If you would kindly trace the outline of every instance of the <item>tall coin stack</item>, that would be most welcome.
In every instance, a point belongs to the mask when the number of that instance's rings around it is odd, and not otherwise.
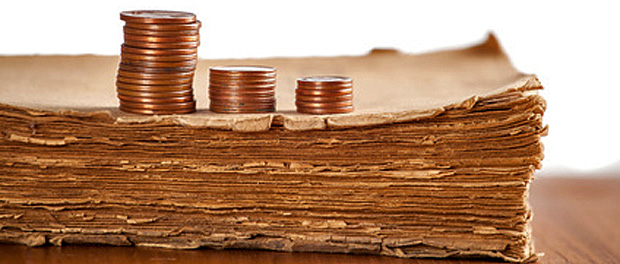
[[[210,110],[214,112],[225,113],[249,113],[274,112],[276,103],[275,95],[276,77],[276,69],[271,67],[259,66],[220,66],[220,67],[210,67],[209,88]]]
[[[121,111],[140,114],[179,114],[195,112],[196,108],[193,92],[193,79],[197,61],[197,48],[199,44],[199,30],[201,23],[196,20],[196,15],[191,13],[170,11],[129,11],[121,12],[120,19],[126,22],[124,29],[124,43],[121,47],[121,61],[119,66],[116,85]]]
[[[307,77],[297,79],[296,99],[295,103],[297,108],[297,112],[311,114],[330,114],[347,113],[353,111],[353,90],[352,79],[348,77],[324,76],[317,76],[315,77]]]

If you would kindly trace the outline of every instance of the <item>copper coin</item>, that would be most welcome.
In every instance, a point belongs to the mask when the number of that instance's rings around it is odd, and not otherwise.
[[[240,103],[220,104],[213,102],[211,102],[209,106],[211,109],[216,108],[220,108],[220,109],[224,108],[233,109],[243,109],[247,110],[262,109],[275,109],[275,103],[255,104],[257,103]]]
[[[276,74],[274,73],[270,73],[248,74],[238,74],[237,72],[233,72],[230,74],[224,74],[210,71],[209,73],[209,77],[212,78],[222,79],[243,80],[256,80],[265,79],[276,80]]]
[[[215,111],[219,110],[222,112],[235,111],[240,113],[243,112],[250,112],[255,111],[260,112],[275,111],[275,107],[276,108],[274,104],[270,105],[259,105],[246,107],[246,106],[223,105],[216,105],[210,104],[212,105],[209,105],[210,110]]]
[[[183,67],[146,67],[142,66],[128,65],[122,63],[120,64],[119,65],[119,69],[127,71],[135,72],[150,73],[170,73],[187,72],[191,72],[193,73],[196,68],[195,66]]]
[[[180,55],[192,55],[197,54],[197,48],[177,49],[166,49],[162,50],[158,49],[140,48],[134,47],[130,47],[126,45],[121,45],[121,54],[129,53],[134,54],[139,54],[157,56]]]
[[[250,90],[257,89],[270,89],[275,90],[275,84],[271,83],[249,83],[244,84],[234,83],[226,83],[222,84],[216,83],[209,83],[209,87],[211,87],[214,89],[246,89]]]
[[[210,111],[218,113],[226,113],[231,114],[236,113],[234,114],[253,113],[264,113],[275,112],[275,107],[273,108],[252,109],[248,110],[249,109],[242,109],[231,107],[210,107]]]
[[[184,108],[178,109],[156,110],[150,109],[132,108],[121,105],[120,105],[119,109],[122,111],[130,113],[138,114],[151,115],[162,115],[183,114],[192,113],[196,111],[195,107],[193,108],[191,107],[183,109]]]
[[[197,30],[184,30],[164,31],[146,30],[140,29],[136,29],[124,26],[123,29],[124,34],[134,35],[147,36],[172,37],[170,36],[194,36],[199,35],[199,31]]]
[[[134,41],[142,42],[161,43],[178,43],[191,42],[195,42],[199,41],[199,37],[198,35],[192,36],[177,36],[169,37],[151,36],[137,35],[125,34],[124,37],[125,41],[129,40]]]
[[[231,103],[227,104],[223,103],[219,103],[212,101],[211,100],[209,107],[211,109],[228,109],[247,110],[268,109],[275,109],[275,103],[267,103],[263,104],[251,103]]]
[[[238,84],[274,84],[275,86],[276,80],[277,79],[273,78],[225,78],[210,76],[209,81],[210,83],[221,84],[235,83]]]
[[[354,110],[353,106],[347,106],[349,107],[333,108],[297,108],[297,112],[309,114],[323,115],[330,114],[335,114],[348,113],[353,111]]]
[[[186,12],[175,11],[153,10],[137,10],[133,11],[124,11],[120,13],[120,19],[127,22],[132,23],[136,23],[155,24],[159,23],[170,24],[183,24],[192,23],[196,21],[196,15],[192,13]]]
[[[232,107],[210,107],[209,110],[213,112],[220,113],[234,113],[238,114],[251,113],[264,113],[275,112],[275,107],[262,108],[250,109],[244,109]]]
[[[259,76],[262,74],[266,74],[270,75],[275,73],[276,69],[272,67],[268,66],[252,66],[236,65],[231,66],[216,66],[210,68],[210,72],[217,74],[234,75],[255,75]]]
[[[167,62],[189,61],[194,60],[194,62],[197,58],[197,53],[186,55],[175,55],[157,56],[138,54],[134,54],[125,52],[121,54],[122,59],[125,59],[141,61]]]
[[[209,93],[210,96],[240,96],[247,97],[245,96],[258,97],[273,97],[275,98],[276,93],[273,91],[258,91],[246,92],[216,91],[210,90]]]
[[[198,41],[194,42],[188,42],[166,43],[161,43],[143,42],[137,41],[125,40],[123,44],[132,47],[142,48],[155,49],[181,49],[196,48],[198,47],[200,43]]]
[[[210,87],[209,92],[210,94],[229,95],[238,95],[259,96],[268,96],[275,95],[275,90],[269,89],[255,89],[251,90],[243,89],[211,89]]]
[[[244,65],[233,65],[229,66],[218,66],[210,67],[210,71],[216,72],[220,72],[228,74],[229,73],[271,73],[275,72],[275,68],[268,66],[264,66]]]
[[[165,24],[152,23],[148,24],[142,23],[135,23],[127,22],[124,27],[143,30],[160,31],[178,31],[197,30],[201,27],[201,23],[198,19],[195,23],[177,24]]]
[[[347,77],[335,76],[316,76],[312,77],[308,77],[302,78],[297,79],[297,89],[305,91],[319,91],[326,90],[324,91],[340,90],[349,88],[352,89],[352,82],[351,78]]]
[[[298,89],[309,90],[334,90],[350,88],[354,87],[350,84],[339,84],[335,85],[315,85],[311,86],[299,85],[297,87]]]
[[[209,76],[209,82],[211,83],[222,84],[232,83],[245,84],[274,84],[275,86],[277,79],[275,78],[270,77],[266,77],[254,78],[256,77],[248,78],[238,78],[232,77],[234,78],[215,76]]]
[[[297,81],[298,84],[318,85],[327,84],[348,84],[352,83],[352,79],[348,77],[334,76],[314,76],[310,77],[298,78]]]
[[[208,94],[211,96],[226,96],[247,97],[270,97],[275,98],[275,91],[228,91],[224,90],[220,91],[216,90],[209,90]]]
[[[215,75],[211,73],[209,76],[209,80],[216,82],[267,82],[271,82],[275,83],[277,79],[276,78],[275,76],[258,76],[236,75],[238,76],[233,75],[229,76],[219,75]]]
[[[150,80],[171,79],[184,78],[193,78],[195,72],[162,73],[146,73],[126,71],[119,68],[118,76],[137,79]]]
[[[347,101],[351,101],[353,98],[353,94],[348,94],[350,95],[330,96],[312,96],[296,95],[295,99],[299,101],[312,102],[332,102]]]
[[[272,96],[270,97],[258,97],[254,98],[250,96],[220,96],[210,95],[209,98],[212,104],[217,105],[229,105],[240,106],[247,105],[245,106],[258,105],[264,105],[275,104],[276,98]]]
[[[276,85],[276,81],[274,80],[263,80],[265,81],[257,80],[229,80],[227,81],[214,79],[210,79],[209,84],[222,87],[231,86],[246,86],[250,87],[255,86],[270,86],[275,87]]]
[[[167,97],[174,97],[193,96],[193,89],[183,90],[155,90],[151,91],[137,90],[132,90],[120,88],[116,88],[117,93],[127,96],[138,97],[162,98]]]
[[[223,85],[211,83],[209,85],[209,89],[224,90],[254,90],[258,89],[265,90],[275,90],[275,85],[273,84],[251,84],[253,85],[245,84],[241,85],[235,84],[225,84]]]
[[[296,101],[295,104],[297,107],[306,108],[338,108],[352,106],[353,102],[352,101],[334,102],[314,102]]]
[[[216,91],[210,90],[209,92],[209,96],[222,97],[232,96],[233,97],[242,97],[253,98],[251,97],[260,98],[275,98],[276,93],[274,92],[262,92],[264,91],[256,92],[250,92],[220,91]]]
[[[253,88],[239,87],[232,86],[224,87],[219,87],[211,85],[210,87],[209,85],[209,90],[215,92],[219,92],[240,93],[274,93],[276,89],[270,88],[265,88],[257,87]]]
[[[208,87],[212,87],[216,89],[275,89],[276,87],[275,83],[242,83],[234,82],[224,83],[210,82]]]
[[[154,79],[156,80],[148,79],[138,79],[130,78],[119,76],[117,76],[117,81],[123,83],[127,84],[150,85],[156,86],[161,85],[175,85],[190,84],[193,82],[193,78],[189,78],[165,79]]]
[[[116,84],[117,88],[128,90],[139,91],[149,92],[168,91],[182,91],[192,89],[192,84],[190,83],[185,84],[169,85],[150,85],[130,84],[117,81]]]
[[[149,84],[145,84],[127,83],[117,80],[116,83],[117,87],[124,88],[122,89],[143,90],[162,90],[171,91],[171,90],[175,91],[188,89],[192,88],[192,83],[173,84],[173,85],[168,84],[168,85],[163,84],[157,85]],[[158,80],[151,80],[154,81],[160,81]]]
[[[137,97],[129,96],[118,94],[117,96],[120,100],[129,102],[146,103],[152,103],[157,104],[166,103],[187,102],[193,101],[193,96],[171,97],[162,98],[142,97]]]
[[[159,91],[149,92],[130,90],[119,88],[117,88],[118,95],[129,96],[133,97],[154,98],[167,98],[178,97],[193,96],[193,89],[176,91]]]
[[[220,73],[211,71],[209,73],[209,77],[211,78],[224,79],[242,79],[240,80],[247,79],[276,79],[276,73],[244,73],[232,72],[229,74]]]
[[[254,105],[222,105],[210,104],[209,108],[212,110],[217,109],[222,109],[235,110],[237,111],[242,110],[249,111],[258,110],[262,110],[266,111],[269,109],[276,109],[275,104]]]
[[[195,108],[196,101],[185,102],[165,103],[158,104],[152,103],[140,103],[124,101],[121,100],[120,103],[123,106],[131,108],[147,109],[160,110],[172,109],[176,109]]]
[[[308,96],[341,96],[348,95],[352,94],[353,90],[352,88],[345,88],[347,89],[331,90],[316,90],[296,89],[295,91],[297,95]]]
[[[128,59],[121,55],[121,63],[130,66],[136,66],[152,68],[165,68],[188,67],[195,67],[198,60],[178,61],[167,61],[163,62],[153,61],[143,61]]]
[[[275,100],[271,101],[259,102],[236,101],[229,101],[211,100],[211,105],[228,106],[240,107],[253,108],[271,106],[275,105],[276,101]]]
[[[231,106],[210,106],[209,109],[210,110],[214,112],[223,113],[258,113],[275,112],[276,107],[274,106],[268,106],[251,108],[247,108]]]
[[[272,103],[276,101],[275,97],[271,96],[269,97],[265,97],[243,96],[235,96],[215,95],[211,95],[210,93],[209,98],[213,101],[222,102],[240,102],[257,103],[261,103],[261,102],[265,103],[272,102]]]

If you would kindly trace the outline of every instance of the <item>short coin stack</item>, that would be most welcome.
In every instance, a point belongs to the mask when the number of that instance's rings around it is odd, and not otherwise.
[[[297,108],[297,112],[311,114],[328,114],[347,113],[353,111],[353,90],[352,79],[348,77],[324,76],[317,76],[315,77],[307,77],[297,79],[296,99],[295,103]]]
[[[196,20],[196,15],[191,13],[170,11],[150,11],[125,11],[120,14],[121,20],[125,21],[124,32],[124,43],[121,47],[121,62],[119,66],[116,85],[121,111],[142,114],[179,114],[195,112],[196,107],[192,87],[197,58],[197,48],[199,44],[199,30],[201,23]]]
[[[274,112],[276,103],[275,95],[276,79],[276,69],[271,67],[261,66],[220,66],[220,67],[210,67],[209,88],[210,110],[214,112],[223,113],[249,113]]]

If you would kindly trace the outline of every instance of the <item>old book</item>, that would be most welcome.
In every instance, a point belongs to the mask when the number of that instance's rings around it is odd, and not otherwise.
[[[543,157],[541,138],[547,130],[542,121],[546,101],[536,93],[542,86],[535,76],[516,71],[493,36],[484,42],[469,48],[414,55],[379,49],[365,56],[199,61],[195,85],[200,111],[190,115],[142,116],[118,112],[114,84],[118,57],[92,56],[34,56],[0,57],[0,241],[30,245],[88,243],[124,246],[146,246],[182,249],[205,248],[249,248],[286,251],[364,253],[403,257],[491,257],[513,262],[527,261],[535,257],[529,227],[532,216],[527,201],[529,184]],[[207,111],[207,67],[228,64],[272,65],[278,69],[278,112],[269,114],[217,114]],[[350,114],[317,116],[294,113],[294,79],[319,74],[350,75],[354,80],[355,111]]]

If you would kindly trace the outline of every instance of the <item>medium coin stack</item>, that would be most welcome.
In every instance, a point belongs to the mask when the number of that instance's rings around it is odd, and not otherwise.
[[[223,113],[249,113],[274,112],[276,103],[275,95],[276,77],[276,69],[271,67],[259,66],[220,66],[220,67],[210,67],[209,88],[210,110],[214,112]]]
[[[129,11],[121,12],[120,19],[126,22],[124,29],[124,42],[121,48],[121,61],[119,66],[116,85],[118,97],[120,101],[120,110],[140,114],[179,114],[195,112],[196,108],[193,92],[193,79],[197,61],[197,48],[199,44],[199,30],[201,23],[196,20],[196,15],[191,13],[171,11]]]
[[[311,114],[330,114],[347,113],[353,111],[353,90],[352,79],[348,77],[324,76],[317,76],[315,77],[307,77],[297,79],[296,99],[295,103],[297,108],[297,112]]]

